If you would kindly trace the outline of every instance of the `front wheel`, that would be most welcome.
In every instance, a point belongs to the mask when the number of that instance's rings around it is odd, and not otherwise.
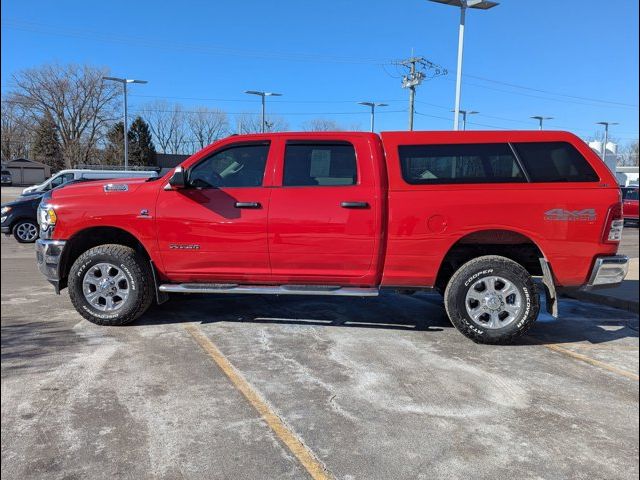
[[[68,285],[71,302],[79,313],[85,318],[94,324],[113,326],[132,322],[147,310],[153,299],[153,279],[149,264],[142,255],[131,248],[115,244],[107,244],[91,248],[79,256],[72,266],[69,274]]]
[[[16,223],[13,229],[13,234],[15,239],[20,243],[33,243],[38,239],[39,235],[39,230],[38,225],[35,221],[29,220],[21,220]]]
[[[529,273],[519,264],[507,258],[499,256],[482,256],[467,262],[454,273],[447,286],[444,295],[446,312],[454,325],[464,335],[478,343],[497,344],[509,343],[526,332],[531,327],[538,317],[540,305],[535,285]]]

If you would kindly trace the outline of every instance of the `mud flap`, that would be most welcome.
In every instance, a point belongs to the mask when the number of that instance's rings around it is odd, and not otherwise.
[[[156,268],[153,262],[154,261],[150,261],[150,265],[152,273],[153,278],[155,295],[157,304],[160,305],[164,303],[169,300],[169,294],[165,292],[160,291]]]
[[[545,294],[546,311],[556,319],[559,315],[557,294],[550,266],[545,258],[539,258],[539,260],[543,274],[542,282],[544,286]]]

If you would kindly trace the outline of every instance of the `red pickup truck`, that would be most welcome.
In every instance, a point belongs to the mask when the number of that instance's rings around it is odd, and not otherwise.
[[[276,294],[376,296],[383,287],[408,292],[435,288],[442,293],[450,320],[465,336],[482,343],[504,343],[525,332],[539,316],[539,294],[546,294],[548,308],[556,314],[556,287],[615,285],[624,279],[629,259],[616,254],[623,226],[620,190],[614,176],[586,144],[570,133],[521,131],[473,132],[310,133],[286,133],[232,136],[206,147],[164,177],[147,180],[131,179],[87,183],[55,191],[43,199],[39,212],[40,238],[36,248],[39,267],[58,292],[67,285],[73,306],[88,320],[101,325],[123,325],[141,316],[153,301],[164,302],[169,293]]]

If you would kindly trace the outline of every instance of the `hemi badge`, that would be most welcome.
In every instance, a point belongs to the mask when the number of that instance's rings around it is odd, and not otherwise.
[[[103,186],[104,192],[121,191],[128,191],[128,185],[126,184],[107,184]]]

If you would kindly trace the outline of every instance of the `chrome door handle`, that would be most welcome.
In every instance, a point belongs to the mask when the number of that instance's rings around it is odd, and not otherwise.
[[[341,202],[341,208],[358,209],[364,209],[369,208],[369,206],[368,202],[350,201],[344,201],[346,202]]]
[[[258,202],[235,202],[234,206],[237,208],[253,209],[257,209],[261,208],[261,204]]]

